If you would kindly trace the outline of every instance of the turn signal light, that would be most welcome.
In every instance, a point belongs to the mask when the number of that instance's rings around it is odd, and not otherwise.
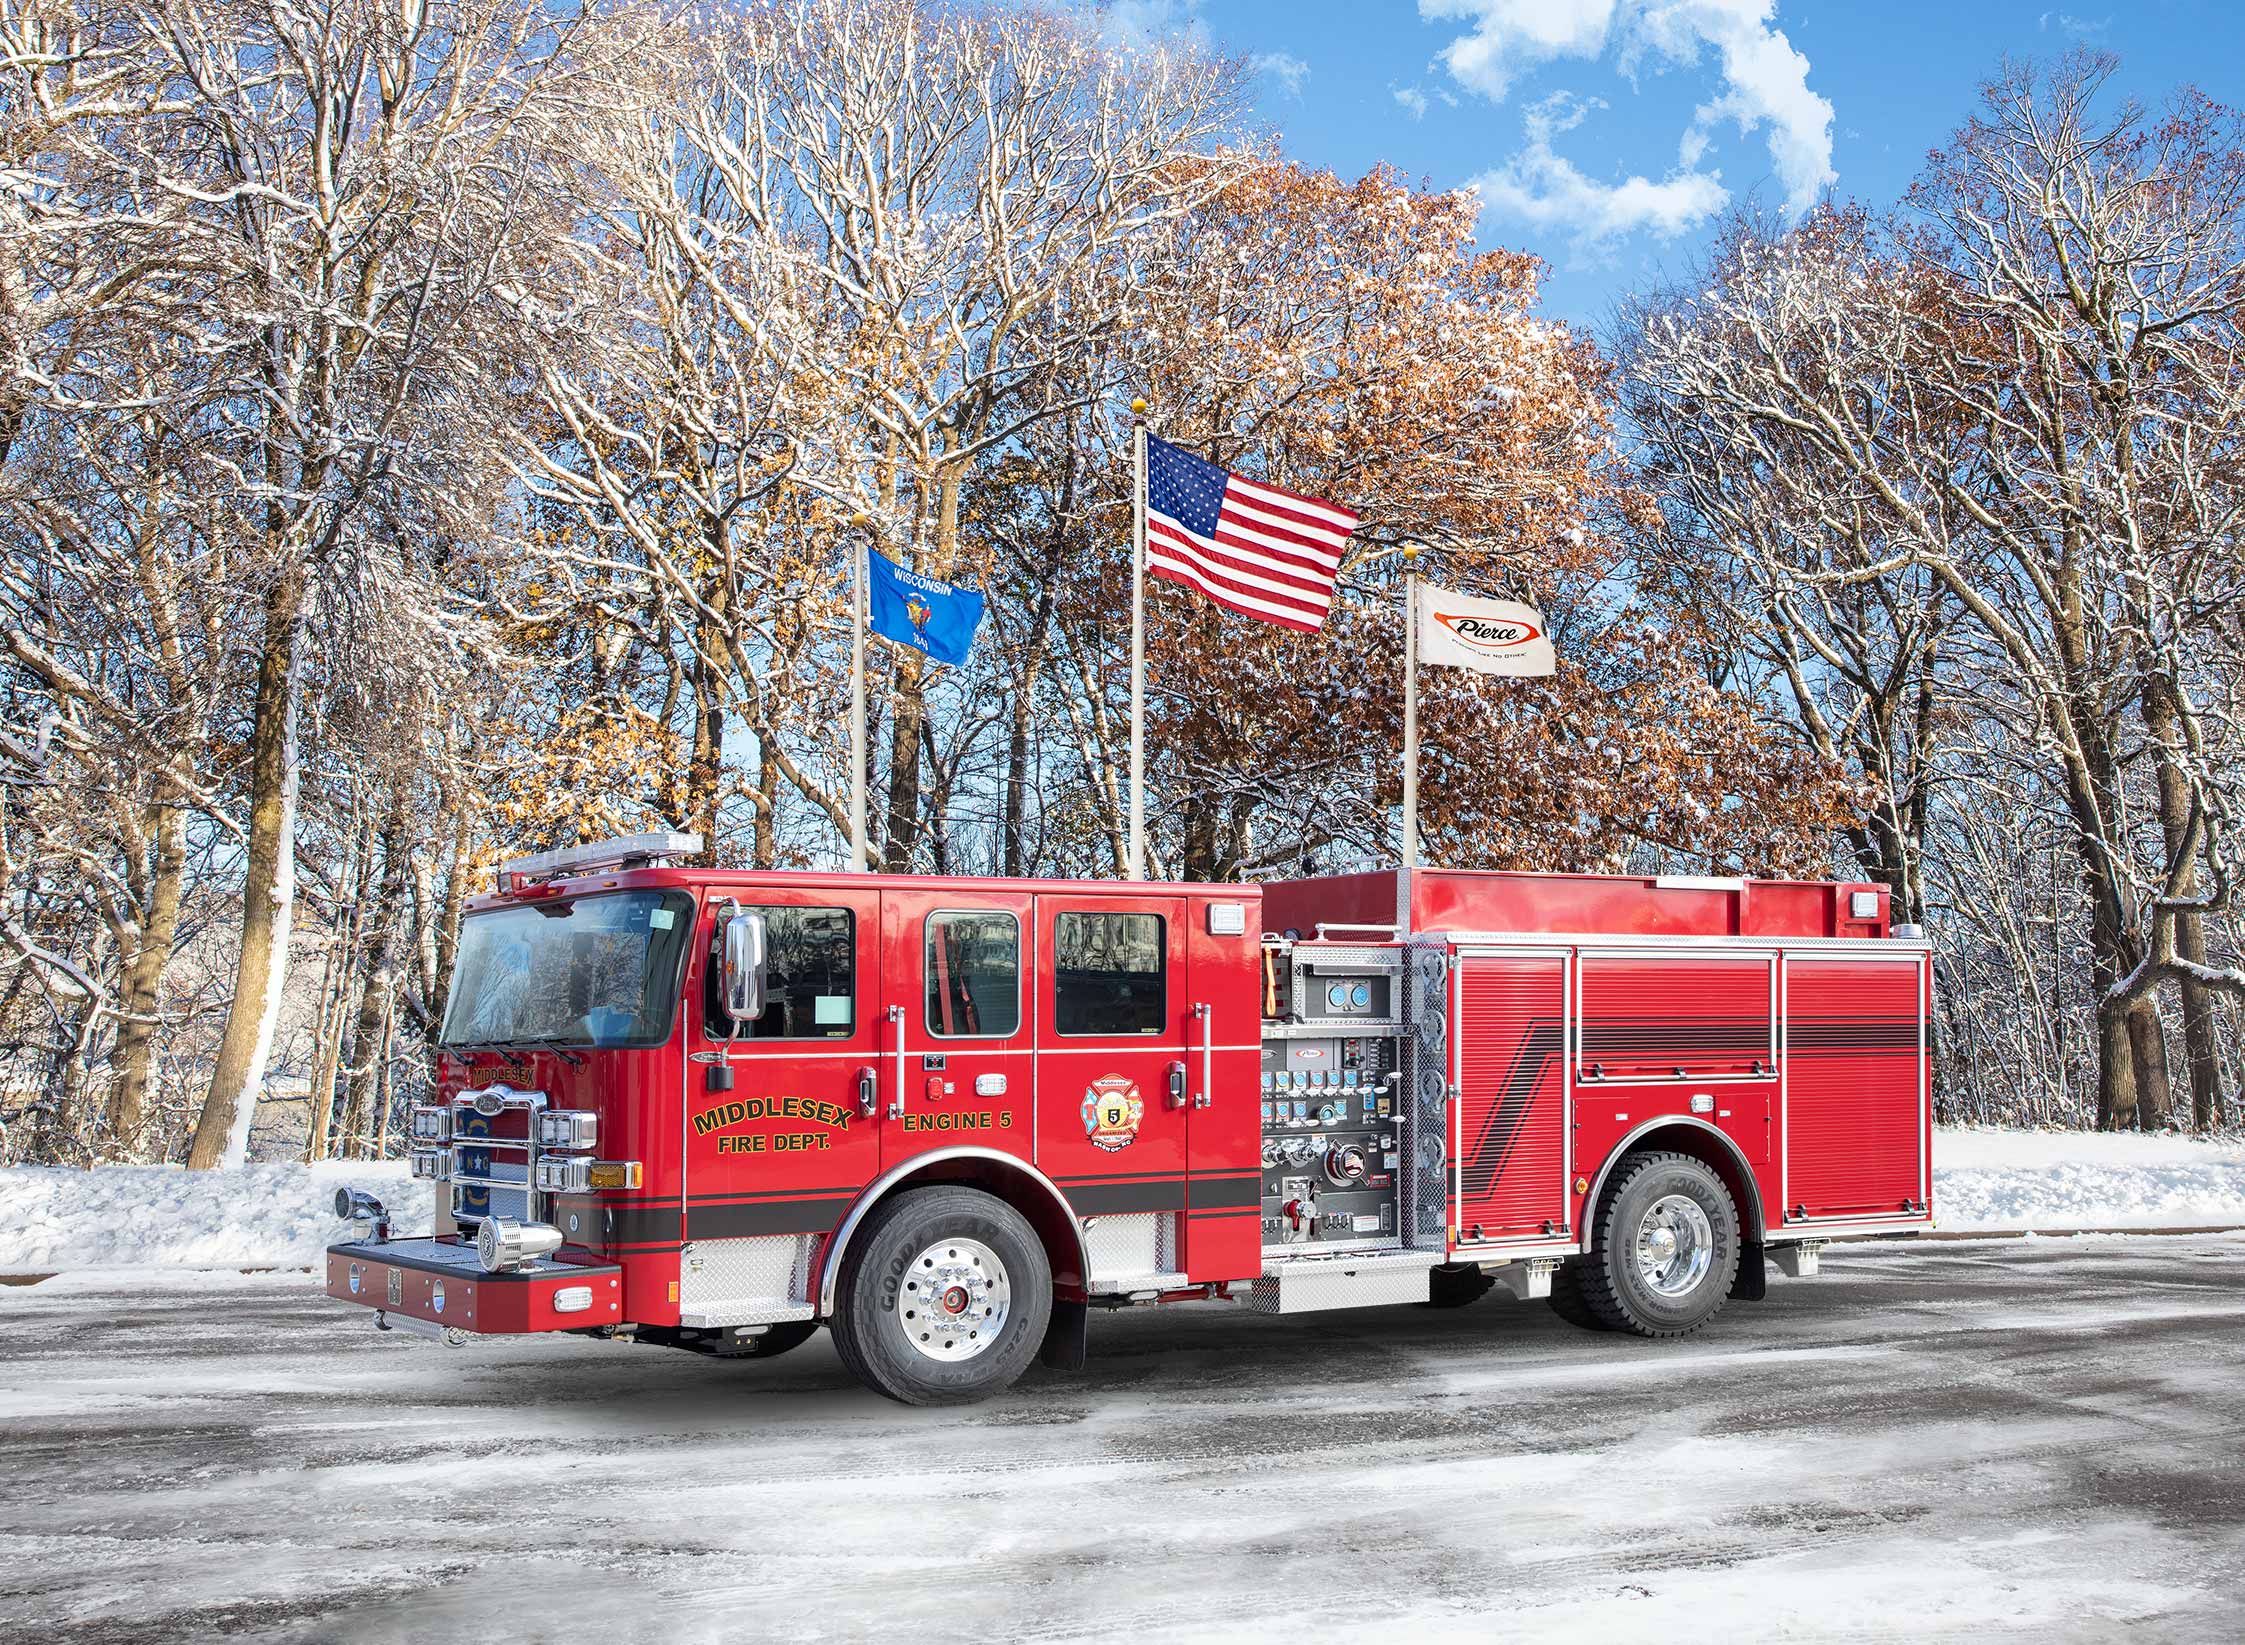
[[[593,1161],[580,1158],[548,1158],[537,1161],[535,1187],[543,1193],[579,1193],[596,1190],[637,1189],[642,1185],[643,1175],[640,1162]]]
[[[416,1148],[411,1151],[411,1175],[418,1180],[441,1180],[447,1175],[448,1157],[446,1150]]]

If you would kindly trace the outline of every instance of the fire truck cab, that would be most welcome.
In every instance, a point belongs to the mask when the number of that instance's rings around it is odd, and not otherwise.
[[[1034,1359],[1080,1366],[1088,1310],[1217,1298],[1262,1313],[1471,1301],[1498,1284],[1587,1326],[1665,1338],[1698,1329],[1731,1298],[1759,1299],[1769,1266],[1806,1276],[1833,1235],[1916,1232],[1930,1223],[1929,957],[1915,930],[1890,928],[1884,888],[1840,883],[1393,870],[1253,886],[733,871],[672,866],[699,849],[693,835],[650,834],[515,861],[465,915],[431,1102],[412,1114],[412,1170],[437,1196],[433,1236],[393,1239],[381,1207],[360,1197],[338,1208],[375,1226],[328,1251],[328,1293],[373,1309],[375,1324],[460,1344],[490,1336],[560,1330],[732,1357],[774,1356],[828,1325],[844,1363],[873,1389],[910,1404],[970,1401],[1007,1386]]]

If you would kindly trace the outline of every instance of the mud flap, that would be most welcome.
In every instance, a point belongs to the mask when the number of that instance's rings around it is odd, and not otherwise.
[[[1742,1243],[1737,1271],[1728,1294],[1729,1299],[1745,1301],[1761,1301],[1767,1295],[1767,1266],[1765,1248],[1761,1243]]]
[[[1085,1301],[1056,1298],[1053,1303],[1051,1317],[1040,1350],[1039,1359],[1043,1365],[1057,1370],[1080,1371],[1085,1367],[1088,1355],[1088,1309]]]

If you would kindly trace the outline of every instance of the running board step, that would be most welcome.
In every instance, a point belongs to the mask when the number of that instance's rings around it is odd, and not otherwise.
[[[748,1325],[764,1325],[813,1319],[815,1311],[811,1304],[782,1297],[748,1297],[744,1298],[698,1301],[681,1310],[679,1323],[682,1328],[708,1329]]]
[[[1187,1288],[1188,1280],[1184,1272],[1094,1277],[1086,1286],[1087,1294],[1095,1296],[1130,1295],[1146,1292],[1158,1294]]]
[[[1421,1302],[1429,1299],[1429,1271],[1445,1260],[1442,1253],[1414,1251],[1363,1256],[1305,1257],[1274,1263],[1251,1285],[1244,1302],[1250,1311],[1279,1314]]]

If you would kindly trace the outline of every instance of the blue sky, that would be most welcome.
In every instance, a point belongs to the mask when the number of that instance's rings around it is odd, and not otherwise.
[[[1439,188],[1481,182],[1483,242],[1532,250],[1552,265],[1545,306],[1553,315],[1596,327],[1616,297],[1691,259],[1712,213],[1741,198],[1786,211],[1830,190],[1877,205],[1893,201],[1973,104],[1978,86],[2006,55],[2053,55],[2082,40],[2120,54],[2124,89],[2152,104],[2186,81],[2227,102],[2245,101],[2245,5],[2198,0],[2071,1],[2071,9],[2014,0],[1899,0],[1886,4],[1807,0],[1207,0],[1115,0],[1116,24],[1155,33],[1190,28],[1221,49],[1257,60],[1259,113],[1297,160],[1356,176],[1384,159]]]

